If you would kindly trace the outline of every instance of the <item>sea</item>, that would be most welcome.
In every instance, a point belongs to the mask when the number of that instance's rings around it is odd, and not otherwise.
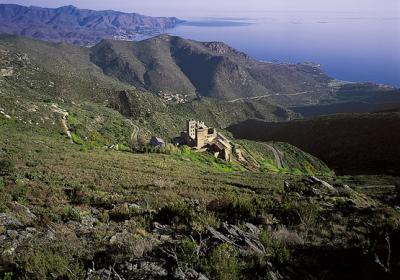
[[[358,15],[354,13],[304,12],[284,12],[272,11],[247,17],[217,17],[187,18],[185,23],[164,32],[166,33],[200,41],[221,41],[226,43],[258,60],[280,63],[298,63],[311,62],[318,65],[329,75],[340,80],[356,82],[372,82],[400,87],[400,16],[390,16]]]

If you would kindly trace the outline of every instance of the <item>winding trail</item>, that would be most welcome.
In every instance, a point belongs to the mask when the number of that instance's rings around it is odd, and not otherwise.
[[[133,146],[136,142],[137,145],[139,142],[140,127],[135,124],[134,124],[132,120],[128,119],[128,121],[134,128],[132,132],[130,137],[131,141],[131,143]]]
[[[57,113],[62,115],[62,117],[61,121],[64,132],[70,140],[72,137],[72,135],[70,129],[69,131],[68,122],[68,112],[58,107],[58,105],[54,104],[52,104],[51,109],[54,113]]]
[[[302,95],[310,92],[306,91],[303,91],[305,92],[299,92],[292,94],[284,94],[280,93],[268,94],[259,96],[251,97],[238,98],[233,100],[228,101],[228,102],[233,103],[238,101],[251,100],[257,100],[268,97],[273,96],[293,96]]]
[[[283,161],[282,159],[283,153],[277,149],[273,146],[268,144],[265,145],[273,152],[275,159],[276,164],[279,169],[282,169],[283,167]]]

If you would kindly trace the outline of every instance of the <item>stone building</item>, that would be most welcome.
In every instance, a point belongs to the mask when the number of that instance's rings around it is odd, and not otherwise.
[[[224,159],[231,162],[232,156],[232,147],[228,139],[223,136],[222,134],[218,133],[216,129],[207,127],[204,122],[192,120],[188,120],[186,124],[186,131],[181,132],[181,136],[177,139],[176,143],[183,145],[187,145],[197,150],[207,150],[213,153],[215,157]]]

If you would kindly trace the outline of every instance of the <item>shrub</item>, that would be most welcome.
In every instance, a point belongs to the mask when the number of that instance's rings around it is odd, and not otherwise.
[[[236,223],[246,221],[254,221],[257,215],[258,205],[258,201],[253,199],[243,198],[239,196],[234,196],[223,199],[215,200],[211,202],[208,207],[209,210],[219,213],[220,218],[228,221],[231,223]]]
[[[155,219],[161,223],[166,224],[177,224],[181,223],[186,224],[186,225],[191,223],[193,219],[192,211],[191,210],[187,204],[183,202],[178,202],[174,203],[171,203],[163,207],[157,214],[155,218]]]
[[[129,152],[131,151],[131,149],[123,144],[117,144],[115,149],[118,151]]]
[[[76,209],[72,207],[68,206],[68,207],[63,208],[61,215],[62,220],[65,221],[65,222],[70,220],[80,222],[81,219],[80,212]]]
[[[13,173],[15,169],[15,163],[13,161],[5,159],[1,159],[3,160],[0,160],[0,176],[2,176],[9,175]]]
[[[125,203],[117,206],[109,212],[109,218],[112,220],[118,221],[122,221],[130,219],[130,211],[128,206],[127,203]]]
[[[264,246],[266,251],[270,256],[272,260],[278,264],[283,264],[289,261],[289,252],[285,245],[281,241],[274,239],[270,232],[266,230],[263,230],[260,234],[260,240],[263,245]]]
[[[72,133],[71,136],[72,141],[76,144],[80,145],[84,145],[85,143],[85,141],[80,138],[76,133]]]
[[[45,244],[42,248],[28,249],[18,262],[18,279],[29,280],[63,279],[84,279],[85,273],[83,265],[75,260],[69,255],[61,252],[67,250],[64,248],[50,248],[54,245]]]
[[[177,147],[174,145],[170,143],[167,143],[165,147],[161,149],[161,152],[165,154],[172,155],[177,155],[181,154],[181,150]]]
[[[197,253],[198,246],[195,240],[191,238],[187,237],[185,237],[181,242],[178,253],[177,254],[179,260],[184,263],[193,266],[198,262],[198,258]]]
[[[267,274],[269,269],[268,264],[268,258],[259,254],[254,253],[252,254],[247,254],[242,257],[244,257],[243,261],[245,265],[242,270],[242,279],[253,279],[251,280],[261,279],[265,280]]]
[[[211,252],[202,263],[201,267],[204,272],[210,279],[221,280],[232,280],[239,279],[242,265],[238,260],[238,253],[235,248],[228,244],[221,244],[214,248]]]
[[[12,280],[13,278],[13,273],[11,272],[7,272],[9,273],[5,273],[2,279],[3,280]]]

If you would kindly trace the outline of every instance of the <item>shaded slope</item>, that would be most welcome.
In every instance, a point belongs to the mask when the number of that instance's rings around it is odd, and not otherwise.
[[[340,115],[307,120],[299,120],[282,123],[271,123],[255,120],[249,120],[228,128],[235,137],[261,141],[281,141],[289,143],[321,159],[334,169],[341,173],[348,174],[400,174],[400,165],[398,161],[400,154],[400,130],[400,113],[377,113],[375,114],[362,114]]]

